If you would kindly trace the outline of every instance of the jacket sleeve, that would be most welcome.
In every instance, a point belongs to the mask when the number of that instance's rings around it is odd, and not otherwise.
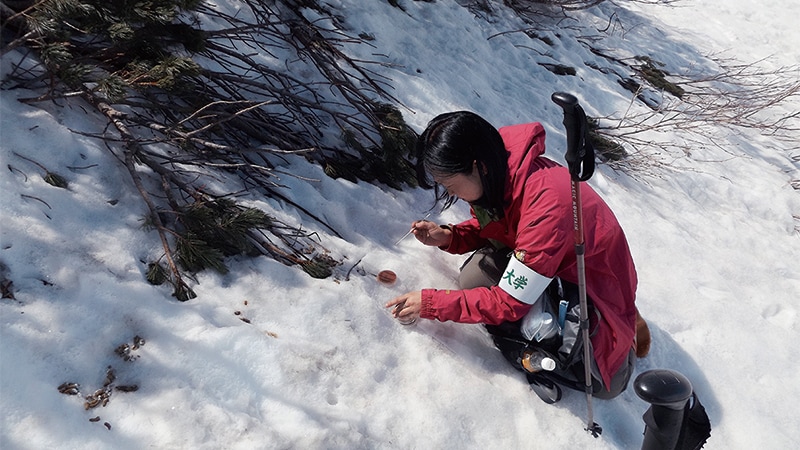
[[[422,297],[420,317],[428,319],[435,319],[443,322],[450,321],[465,323],[480,323],[495,325],[508,321],[515,321],[521,319],[532,307],[515,299],[496,286],[489,288],[478,288],[462,290],[446,290],[426,289],[422,290]]]
[[[449,253],[458,254],[463,254],[484,247],[490,243],[487,239],[480,237],[481,228],[479,223],[473,212],[471,219],[465,221],[455,225],[448,226],[452,233],[452,239],[450,245],[446,247],[441,247],[441,249]]]
[[[554,277],[567,266],[575,264],[572,208],[570,182],[565,168],[555,168],[542,173],[535,179],[531,179],[527,182],[534,185],[527,190],[523,200],[524,203],[515,240],[515,252],[524,254],[523,262],[534,271],[548,277]]]

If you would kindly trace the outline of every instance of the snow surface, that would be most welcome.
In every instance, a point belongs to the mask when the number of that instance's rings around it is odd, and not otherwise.
[[[558,405],[544,405],[494,349],[479,326],[424,321],[409,327],[399,325],[380,305],[396,294],[425,287],[452,288],[462,258],[427,248],[409,238],[393,245],[431,206],[432,194],[422,190],[401,192],[326,178],[319,168],[291,159],[291,170],[317,182],[285,177],[286,191],[325,218],[345,239],[317,230],[325,246],[344,262],[334,277],[319,281],[267,258],[231,260],[229,274],[200,273],[193,287],[199,298],[178,303],[167,288],[146,284],[143,262],[160,254],[157,235],[140,227],[145,208],[121,164],[98,142],[69,131],[102,132],[103,120],[74,102],[28,106],[14,100],[31,92],[3,90],[2,98],[0,258],[17,298],[0,302],[0,447],[4,449],[279,448],[639,448],[647,405],[630,389],[613,401],[594,400],[595,418],[605,429],[598,440],[583,431],[586,409],[584,394],[568,391]],[[713,422],[708,449],[795,448],[800,439],[797,416],[800,412],[799,237],[800,196],[790,183],[800,178],[797,148],[756,133],[711,128],[707,145],[694,144],[691,154],[665,155],[669,166],[655,165],[637,177],[601,166],[590,182],[613,208],[629,238],[639,274],[638,306],[654,333],[651,355],[636,362],[636,374],[651,368],[678,369],[692,381]],[[405,12],[378,1],[327,0],[343,12],[354,31],[375,35],[374,47],[348,46],[349,54],[392,63],[372,69],[390,78],[407,120],[419,132],[434,115],[454,109],[474,110],[498,126],[539,120],[547,126],[549,155],[560,162],[564,141],[559,110],[548,98],[553,91],[574,92],[591,116],[619,115],[630,106],[629,93],[584,62],[604,63],[574,40],[612,24],[602,45],[630,55],[651,54],[675,72],[714,66],[704,56],[717,53],[769,69],[800,64],[797,1],[686,0],[672,7],[610,2],[577,15],[582,23],[552,34],[553,47],[519,33],[496,34],[525,27],[512,13],[502,10],[488,23],[451,1],[402,1]],[[115,369],[118,384],[138,384],[136,393],[114,392],[107,406],[85,411],[82,396],[66,396],[56,390],[63,382],[78,382],[83,396],[102,386],[108,365]],[[249,202],[309,230],[319,226],[299,212],[270,199],[250,198]],[[70,181],[68,191],[45,184],[38,168],[12,152],[41,162]],[[542,68],[541,61],[578,67],[578,77],[559,77]],[[113,350],[138,335],[146,340],[125,362]],[[384,268],[396,271],[400,281],[390,288],[378,284],[373,275]],[[462,204],[430,220],[457,222],[468,214]],[[776,117],[800,110],[795,97],[772,112]],[[234,8],[237,1],[215,1],[219,8]],[[347,282],[343,274],[361,259]],[[684,137],[676,132],[666,138],[679,143]]]

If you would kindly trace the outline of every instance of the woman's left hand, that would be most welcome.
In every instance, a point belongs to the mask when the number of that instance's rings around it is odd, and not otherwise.
[[[403,323],[412,323],[418,319],[421,309],[421,291],[414,291],[402,295],[395,298],[386,303],[385,307],[390,308],[394,307],[393,316]]]

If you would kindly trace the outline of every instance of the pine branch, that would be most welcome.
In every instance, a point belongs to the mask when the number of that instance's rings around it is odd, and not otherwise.
[[[166,272],[180,300],[194,297],[180,270],[194,271],[209,267],[223,272],[225,255],[258,251],[288,264],[299,265],[312,276],[327,276],[335,262],[323,248],[315,233],[263,218],[258,211],[227,203],[231,193],[208,191],[201,181],[210,179],[222,186],[233,172],[245,187],[294,207],[341,239],[341,234],[284,190],[275,175],[274,160],[288,154],[302,154],[325,165],[326,171],[399,186],[404,182],[393,173],[407,174],[406,142],[413,132],[403,122],[399,111],[388,111],[376,97],[399,103],[389,93],[389,80],[368,67],[382,62],[350,59],[344,46],[366,43],[364,39],[347,36],[336,15],[318,6],[292,1],[277,3],[242,0],[246,12],[234,18],[199,2],[195,11],[226,28],[211,30],[197,30],[194,23],[184,23],[177,13],[192,3],[167,1],[131,12],[124,3],[73,0],[53,3],[45,0],[24,16],[33,34],[17,31],[19,45],[27,45],[39,52],[40,62],[26,54],[11,72],[13,77],[48,92],[23,101],[31,103],[81,97],[104,115],[117,133],[83,134],[102,140],[123,164],[148,208],[147,221],[157,230],[165,254],[157,261],[148,263],[147,278],[153,282],[162,281]],[[263,55],[288,54],[287,64],[303,65],[303,78],[261,63]],[[302,10],[316,7],[327,19],[307,21]],[[337,161],[346,161],[334,170],[326,169]],[[153,175],[141,170],[142,165],[152,170]]]
[[[142,152],[140,144],[123,121],[125,114],[116,110],[106,103],[87,93],[83,98],[101,112],[116,128],[125,143],[124,156],[124,163],[136,188],[149,210],[149,218],[155,226],[164,249],[164,255],[172,275],[172,282],[175,290],[173,294],[180,300],[184,301],[196,297],[194,293],[183,280],[180,272],[172,256],[172,251],[167,236],[168,230],[163,224],[157,208],[144,187],[140,176],[135,167],[134,159]]]

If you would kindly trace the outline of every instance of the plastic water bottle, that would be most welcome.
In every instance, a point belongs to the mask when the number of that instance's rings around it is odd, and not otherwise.
[[[540,312],[532,310],[524,318],[521,327],[521,331],[524,337],[528,340],[535,340],[539,342],[556,335],[559,331],[558,325],[551,314],[547,312]]]
[[[556,361],[550,357],[546,353],[535,350],[525,350],[522,355],[521,364],[526,371],[533,373],[541,371],[553,371],[556,367]]]

